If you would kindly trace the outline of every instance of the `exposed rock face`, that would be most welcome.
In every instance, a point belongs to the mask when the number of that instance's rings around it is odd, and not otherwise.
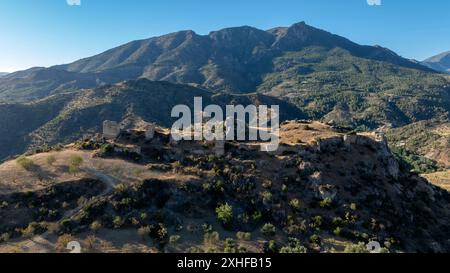
[[[399,165],[397,161],[389,149],[387,140],[384,134],[378,133],[373,133],[369,134],[365,134],[359,135],[355,134],[349,135],[344,135],[343,140],[345,147],[350,148],[354,145],[359,145],[368,147],[373,150],[377,152],[378,156],[381,158],[385,165],[387,174],[396,180],[398,179],[400,174]]]
[[[115,139],[119,136],[120,132],[120,125],[116,122],[107,120],[103,122],[103,134],[105,138],[110,139]]]

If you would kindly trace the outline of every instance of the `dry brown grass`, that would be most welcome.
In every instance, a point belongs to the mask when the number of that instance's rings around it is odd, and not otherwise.
[[[433,184],[447,190],[448,191],[450,191],[450,170],[446,170],[448,171],[434,173],[428,174],[424,174],[423,177],[424,177]]]

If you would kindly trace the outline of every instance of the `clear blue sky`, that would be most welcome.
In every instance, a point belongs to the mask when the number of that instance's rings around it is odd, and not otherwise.
[[[231,26],[249,25],[264,29],[280,26],[288,26],[296,22],[305,21],[309,24],[346,37],[359,43],[372,45],[377,44],[390,48],[405,57],[421,60],[430,56],[450,49],[450,0],[382,0],[381,6],[369,6],[366,0],[81,0],[81,6],[69,6],[65,0],[0,0],[0,70],[9,72],[34,66],[47,66],[70,62],[80,58],[90,56],[132,40],[140,39],[185,29],[191,29],[200,34],[206,34],[213,30]]]

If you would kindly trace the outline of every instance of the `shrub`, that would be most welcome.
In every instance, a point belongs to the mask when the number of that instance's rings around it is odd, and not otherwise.
[[[20,156],[20,157],[16,159],[16,162],[19,166],[28,171],[31,170],[34,164],[32,160],[24,156]]]
[[[158,235],[159,239],[165,239],[167,237],[168,233],[167,228],[163,225],[165,224],[160,223],[159,226]]]
[[[289,238],[288,241],[288,245],[283,247],[280,249],[280,253],[306,253],[307,251],[306,247],[302,246],[300,242],[297,238]]]
[[[83,162],[83,158],[79,156],[75,155],[71,156],[70,158],[69,173],[74,174],[79,172],[79,169]]]
[[[123,219],[119,216],[116,216],[113,221],[114,227],[117,228],[121,228],[124,223]]]
[[[22,230],[22,236],[26,237],[30,237],[34,236],[39,228],[39,224],[35,222],[31,222],[26,228]]]
[[[302,203],[299,199],[296,198],[292,199],[289,203],[289,204],[292,208],[293,209],[297,211],[301,208],[302,204]]]
[[[261,228],[261,232],[266,236],[274,236],[276,232],[276,228],[273,224],[269,223],[267,223]]]
[[[46,161],[49,166],[53,166],[53,165],[56,161],[56,157],[52,155],[51,155],[47,157],[46,160]]]
[[[96,241],[97,243],[97,238],[95,236],[91,235],[90,235],[86,237],[84,241],[84,245],[85,245],[87,249],[94,249],[95,247]]]
[[[216,211],[218,219],[225,225],[227,225],[231,223],[233,219],[233,210],[232,206],[227,203],[225,203],[216,208]]]
[[[263,197],[263,202],[266,203],[270,203],[272,201],[272,197],[273,197],[272,193],[268,191],[265,191],[261,193],[262,199]]]
[[[93,232],[96,232],[102,228],[102,225],[100,221],[95,221],[91,223],[90,228]]]
[[[217,244],[220,240],[220,236],[218,232],[213,232],[209,233],[205,233],[204,236],[204,244],[208,244],[210,245]]]
[[[332,221],[332,223],[334,226],[338,226],[342,224],[343,222],[342,218],[340,217],[334,217]]]
[[[322,216],[316,216],[312,218],[312,222],[311,226],[314,228],[318,228],[322,225],[323,221],[323,220]]]
[[[264,248],[266,248],[263,250],[267,253],[275,253],[277,252],[277,248],[278,248],[275,240],[271,240],[268,242],[267,243]]]
[[[72,235],[68,234],[65,234],[58,237],[58,238],[55,246],[58,251],[62,251],[66,250],[67,247],[70,242],[75,241],[75,239]]]
[[[341,236],[342,231],[340,227],[336,227],[333,232],[335,236]]]
[[[367,247],[365,243],[361,242],[357,244],[350,244],[345,247],[344,252],[347,253],[368,253]]]
[[[9,233],[3,233],[0,237],[0,242],[6,242],[10,240],[11,236]]]
[[[262,220],[262,213],[258,211],[256,211],[252,216],[252,218],[254,222],[258,222]]]
[[[224,242],[224,252],[227,253],[235,253],[237,252],[236,245],[235,241],[233,239],[229,238],[226,238]]]
[[[179,235],[172,235],[171,237],[170,235],[169,242],[171,244],[177,244],[181,238],[181,236]]]
[[[246,241],[250,241],[251,239],[251,233],[247,232],[237,232],[236,236],[237,238],[237,239]]]
[[[315,234],[311,236],[310,237],[310,242],[314,244],[320,245],[321,241],[321,239],[319,235]]]
[[[113,145],[109,144],[103,144],[100,149],[102,154],[106,155],[114,151],[114,149]]]
[[[332,199],[330,198],[326,198],[322,200],[319,204],[321,208],[327,208],[331,207],[332,203]]]

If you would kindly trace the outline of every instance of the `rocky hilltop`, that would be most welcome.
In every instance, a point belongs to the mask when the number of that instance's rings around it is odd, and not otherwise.
[[[0,251],[35,251],[45,252],[64,251],[68,241],[80,241],[85,252],[275,252],[367,252],[366,243],[373,241],[380,242],[382,252],[450,252],[450,193],[411,173],[392,154],[382,133],[352,134],[321,123],[304,121],[288,121],[282,124],[280,149],[274,153],[261,152],[259,143],[228,142],[224,143],[196,141],[173,141],[166,129],[143,123],[130,129],[117,130],[114,123],[106,123],[106,134],[87,138],[70,145],[27,155],[0,165],[2,180],[0,184],[0,217],[5,220],[0,225],[1,240]]]

